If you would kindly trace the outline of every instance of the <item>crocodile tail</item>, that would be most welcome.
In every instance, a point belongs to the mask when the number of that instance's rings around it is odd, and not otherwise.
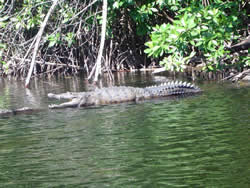
[[[147,87],[145,88],[146,92],[152,97],[167,96],[172,95],[176,95],[197,93],[201,92],[201,89],[198,87],[192,84],[185,82],[180,81],[176,81],[176,82],[172,81],[172,82],[161,83],[163,84]]]

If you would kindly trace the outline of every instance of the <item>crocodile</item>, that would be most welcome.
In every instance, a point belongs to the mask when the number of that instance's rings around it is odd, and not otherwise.
[[[138,101],[150,99],[170,96],[175,95],[183,95],[199,93],[203,90],[192,84],[185,82],[177,81],[173,82],[168,82],[153,86],[143,88],[133,87],[120,86],[97,89],[93,91],[87,92],[69,92],[58,94],[49,93],[48,98],[58,99],[59,100],[63,99],[70,100],[69,102],[65,102],[61,104],[53,104],[49,105],[49,109],[81,107],[94,106],[113,104],[133,101],[137,102]]]
[[[49,105],[50,109],[79,107],[96,106],[127,102],[134,101],[136,102],[139,101],[150,99],[178,95],[176,96],[190,95],[202,92],[200,88],[192,84],[185,82],[178,81],[174,82],[168,82],[153,86],[143,88],[122,86],[117,86],[105,88],[97,89],[93,91],[85,92],[69,92],[58,94],[48,93],[48,98],[56,99],[61,100],[68,100],[70,101],[59,104],[53,104]],[[43,110],[41,109],[35,109],[27,107],[20,108],[11,110],[7,109],[0,109],[0,116],[5,116],[21,114],[29,114],[35,112]]]
[[[7,116],[14,115],[23,114],[27,114],[32,113],[36,111],[39,111],[39,109],[35,109],[28,107],[22,107],[24,108],[12,109],[0,109],[0,116]]]

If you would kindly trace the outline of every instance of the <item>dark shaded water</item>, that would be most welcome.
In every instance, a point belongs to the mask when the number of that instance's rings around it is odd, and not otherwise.
[[[0,117],[0,187],[151,187],[250,187],[250,96],[250,87],[206,82],[197,83],[204,91],[203,95],[173,100],[155,100],[133,104],[123,104],[84,109],[73,109],[51,110],[46,109],[48,104],[56,101],[48,101],[46,96],[47,92],[81,91],[85,89],[86,84],[78,78],[46,82],[34,82],[31,90],[27,90],[18,82],[0,80],[0,108],[6,108],[28,106],[45,108],[46,110],[35,114],[9,117]],[[155,78],[148,75],[131,75],[118,78],[116,84],[121,85],[143,86],[158,82],[162,78]]]

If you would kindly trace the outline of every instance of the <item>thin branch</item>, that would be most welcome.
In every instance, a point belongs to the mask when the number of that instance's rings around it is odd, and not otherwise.
[[[34,69],[35,63],[36,55],[38,51],[40,41],[44,30],[50,16],[54,9],[58,3],[59,0],[54,0],[52,5],[49,10],[44,20],[41,25],[41,27],[37,34],[35,46],[33,52],[32,60],[28,74],[27,78],[26,79],[25,87],[28,87],[30,80],[32,74]]]
[[[83,69],[80,67],[80,66],[68,64],[57,63],[53,63],[40,61],[36,61],[37,64],[44,65],[59,66],[74,68],[78,69],[79,70]],[[15,57],[11,59],[18,60],[18,61],[21,60],[28,62],[31,62],[31,60],[29,59],[18,58]]]
[[[101,73],[101,61],[104,47],[105,41],[106,28],[107,20],[107,0],[103,0],[103,7],[102,20],[102,24],[101,39],[100,46],[97,59],[96,62],[95,76],[94,80],[95,82],[98,81],[98,77]]]
[[[72,17],[72,18],[68,20],[68,22],[73,20],[78,16],[85,11],[91,6],[99,0],[96,0],[94,1],[85,7],[83,8],[85,9],[83,9]]]

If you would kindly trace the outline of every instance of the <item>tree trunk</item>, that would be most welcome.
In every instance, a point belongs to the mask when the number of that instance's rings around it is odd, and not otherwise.
[[[98,81],[98,77],[101,73],[101,63],[103,51],[104,46],[105,42],[106,27],[107,17],[107,0],[103,0],[103,4],[102,21],[102,26],[101,37],[101,41],[99,50],[98,55],[96,62],[95,78],[94,79],[95,82]]]

